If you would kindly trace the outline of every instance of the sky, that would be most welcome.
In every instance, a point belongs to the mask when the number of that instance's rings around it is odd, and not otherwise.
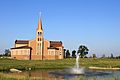
[[[64,46],[65,49],[69,49],[71,51],[70,52],[75,49],[76,51],[80,45],[84,45],[88,47],[89,49],[89,56],[93,54],[97,54],[97,56],[101,56],[104,54],[109,57],[111,53],[116,56],[120,56],[120,4],[120,0],[0,0],[0,53],[3,53],[5,49],[9,49],[14,46],[14,41],[17,40],[30,40],[35,38],[36,30],[38,23],[39,14],[41,11],[42,15],[42,21],[44,32],[44,38],[48,40],[59,40],[63,42]]]

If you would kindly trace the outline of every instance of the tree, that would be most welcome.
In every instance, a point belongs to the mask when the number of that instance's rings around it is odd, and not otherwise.
[[[93,58],[91,55],[89,58]]]
[[[4,56],[10,56],[10,50],[9,49],[5,49],[5,50],[4,54],[5,52]]]
[[[66,57],[66,53],[65,55],[66,49],[64,49],[64,58]]]
[[[116,56],[116,59],[120,59],[120,56]]]
[[[2,55],[4,54],[0,54],[0,57],[4,56]]]
[[[76,51],[74,49],[72,52],[72,57],[75,58],[77,56],[75,55]]]
[[[112,53],[110,58],[114,58],[113,54]]]
[[[104,55],[103,53],[102,58],[105,58],[105,54]]]
[[[70,57],[70,53],[69,50],[66,50],[66,58],[69,58]]]
[[[93,58],[97,58],[95,53],[94,55],[93,53]]]
[[[80,54],[80,57],[83,58],[87,55],[89,50],[86,46],[82,45],[80,45],[78,49],[78,52],[76,53]]]

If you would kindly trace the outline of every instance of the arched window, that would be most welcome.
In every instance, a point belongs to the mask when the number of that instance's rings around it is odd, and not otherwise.
[[[38,31],[38,36],[40,34]]]
[[[38,41],[42,41],[42,39],[40,38],[38,38]]]
[[[41,36],[42,34],[42,32],[38,32],[38,36]]]
[[[40,40],[41,42],[41,37]]]
[[[39,42],[39,37],[38,40]]]

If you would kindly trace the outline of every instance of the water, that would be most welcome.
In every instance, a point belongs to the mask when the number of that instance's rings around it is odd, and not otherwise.
[[[120,80],[120,71],[109,71],[95,70],[87,70],[86,69],[85,74],[80,75],[82,74],[63,74],[64,72],[63,70],[63,73],[57,73],[59,72],[53,73],[49,73],[53,76],[59,78],[59,77],[63,77],[63,79],[65,79],[72,80],[70,79],[74,80],[78,79],[76,80]],[[61,70],[61,72],[62,72],[62,71]]]
[[[84,70],[85,69],[79,66],[79,57],[80,53],[79,52],[76,56],[76,62],[75,67],[71,68],[70,71],[71,74],[85,74]]]
[[[85,69],[81,67],[80,68],[79,61],[79,55],[81,54],[77,54],[76,59],[76,63],[74,67],[69,69],[61,70],[63,71],[58,71],[50,72],[51,75],[56,77],[60,77],[60,76],[64,78],[62,79],[74,79],[72,80],[76,79],[89,80],[117,80],[115,79],[119,80],[118,79],[120,80],[120,76],[118,75],[120,75],[120,71],[104,71],[100,70],[102,71],[98,70],[100,71],[96,70],[91,70]]]
[[[65,73],[65,71],[63,70],[37,70],[35,71],[24,71],[20,73],[9,73],[11,72],[7,73],[3,73],[7,76],[9,75],[9,76],[18,78],[20,78],[18,77],[23,78],[21,77],[26,78],[24,77],[29,78],[38,78],[48,80],[62,80],[60,79],[64,80],[68,79],[66,80],[120,80],[120,71],[109,71],[95,70],[86,70],[85,74],[81,75],[82,74],[73,74]]]
[[[78,75],[78,74],[82,75],[85,74],[84,68],[80,67],[79,64],[79,58],[80,52],[78,55],[77,53],[76,59],[76,63],[74,67],[72,68],[66,69],[60,72],[56,71],[55,73],[58,74],[72,74],[70,75],[74,74],[72,75],[76,74]]]
[[[79,68],[79,57],[80,53],[79,52],[76,56],[76,66],[75,66],[78,70]]]

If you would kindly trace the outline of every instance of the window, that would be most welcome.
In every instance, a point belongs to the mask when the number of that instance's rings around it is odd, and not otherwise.
[[[24,50],[24,54],[28,55],[27,54],[27,50]]]
[[[49,55],[51,55],[51,51],[49,51]]]
[[[16,55],[18,55],[18,51],[16,49]]]
[[[38,37],[40,33],[38,31]]]
[[[54,51],[54,55],[57,55],[57,51]]]
[[[40,50],[41,50],[42,47],[40,46],[42,46],[41,43],[38,43],[37,45],[37,49]]]
[[[38,37],[38,41],[41,41],[43,39],[39,38]]]
[[[30,50],[27,50],[28,56],[30,54]]]
[[[39,53],[36,54],[39,55]]]
[[[21,49],[21,56],[23,52]]]
[[[12,51],[12,55],[15,55],[13,49]]]
[[[38,36],[41,36],[42,34],[42,32],[38,32]]]
[[[51,50],[52,55],[55,55],[53,50],[52,52]]]
[[[48,51],[48,55],[50,55],[50,51]]]
[[[39,49],[39,42],[37,45],[37,49]]]

